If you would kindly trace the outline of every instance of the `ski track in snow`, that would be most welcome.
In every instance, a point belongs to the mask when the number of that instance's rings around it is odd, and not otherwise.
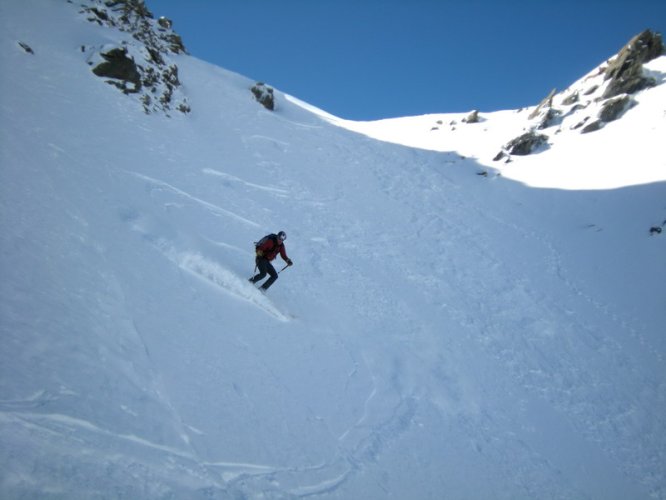
[[[279,311],[264,294],[244,278],[239,276],[219,263],[205,257],[196,251],[188,250],[177,250],[165,237],[150,232],[139,222],[140,216],[133,214],[126,219],[131,225],[131,229],[140,234],[150,244],[170,261],[183,270],[195,277],[200,279],[235,298],[249,303],[278,320],[284,322],[291,321],[292,317]],[[211,243],[229,248],[229,245],[225,245],[218,242]]]
[[[123,440],[162,452],[191,460],[195,459],[189,451],[174,448],[154,443],[138,436],[126,434],[119,434],[102,428],[89,421],[61,414],[56,414],[23,412],[8,412],[2,411],[0,416],[10,421],[18,421],[26,425],[33,425],[48,428],[53,431],[65,433],[69,429],[77,429],[90,432],[119,440]]]
[[[133,230],[143,234],[146,239],[153,242],[155,247],[180,268],[198,278],[202,279],[234,297],[248,302],[280,321],[286,322],[292,320],[289,316],[284,314],[271,304],[270,300],[255,287],[248,283],[246,279],[239,277],[234,273],[220,264],[209,259],[194,251],[178,251],[164,238],[158,235],[148,233],[138,224],[134,224]],[[223,215],[231,217],[253,227],[260,227],[256,223],[213,204],[200,199],[163,181],[135,172],[128,173],[151,184],[168,190],[180,196],[194,201],[216,215]],[[208,169],[204,173],[231,179],[237,182],[266,191],[284,194],[285,190],[247,183],[238,178]],[[130,220],[137,219],[135,214]],[[223,247],[223,243],[214,243]]]
[[[303,474],[321,467],[301,467],[279,466],[224,461],[208,462],[202,459],[191,449],[181,449],[152,442],[139,436],[114,432],[100,427],[92,422],[62,414],[39,413],[24,411],[2,411],[0,413],[0,422],[8,426],[19,425],[23,430],[36,433],[46,433],[68,439],[73,435],[83,450],[102,439],[109,440],[113,447],[122,447],[123,442],[137,446],[150,452],[156,452],[159,460],[173,463],[184,469],[191,469],[191,473],[197,470],[205,470],[205,479],[221,490],[233,489],[236,484],[245,482],[254,478],[270,478],[276,474],[284,473],[291,474]],[[117,461],[132,460],[132,455],[124,456],[122,451],[117,455],[108,457],[110,463]],[[308,489],[307,495],[322,491],[313,487]],[[296,493],[299,496],[308,496]]]
[[[254,305],[263,311],[281,321],[286,322],[290,321],[290,317],[279,311],[261,291],[244,279],[215,262],[209,260],[199,254],[188,252],[178,252],[171,249],[163,250],[166,256],[181,268],[199,278],[203,279],[236,298],[244,300]]]
[[[202,170],[203,173],[209,175],[216,176],[228,181],[236,182],[255,189],[269,192],[282,195],[288,195],[289,193],[287,190],[275,187],[261,185],[245,181],[242,179],[232,175],[210,168],[207,168]]]

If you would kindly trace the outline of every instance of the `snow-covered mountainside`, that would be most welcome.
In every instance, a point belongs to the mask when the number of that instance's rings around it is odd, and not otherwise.
[[[664,50],[661,36],[647,30],[629,41],[619,53],[562,91],[553,90],[538,106],[518,110],[483,113],[476,111],[466,114],[437,114],[384,120],[376,122],[351,122],[328,116],[330,121],[381,140],[436,151],[456,151],[485,165],[488,170],[534,186],[570,189],[605,189],[655,182],[664,180],[666,169],[666,150],[659,148],[666,116],[666,57],[655,55]],[[534,153],[510,154],[506,146],[525,135],[540,137],[544,142],[535,144]],[[603,134],[595,133],[602,128],[606,128]]]
[[[532,110],[479,113],[479,122],[461,123],[465,115],[434,115],[370,123],[349,123],[274,90],[275,112],[263,108],[249,91],[255,82],[159,44],[159,32],[174,40],[169,23],[141,16],[142,37],[118,22],[125,6],[142,2],[13,0],[0,3],[0,222],[0,430],[0,498],[278,499],[308,497],[348,499],[571,498],[617,499],[666,498],[666,233],[666,112],[664,55],[645,65],[656,85],[633,93],[634,105],[596,131],[581,134],[565,108],[541,149],[530,155],[492,161],[511,139],[524,132]],[[265,296],[246,282],[254,271],[254,241],[278,229],[287,231],[286,250],[293,262]],[[116,56],[133,81],[95,74],[96,53]],[[169,105],[155,107],[147,77],[158,97],[171,89]],[[167,73],[155,81],[148,68]]]

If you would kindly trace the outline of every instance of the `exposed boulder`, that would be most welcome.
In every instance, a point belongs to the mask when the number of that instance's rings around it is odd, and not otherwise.
[[[87,10],[92,15],[87,19],[92,22],[96,22],[97,24],[102,25],[109,22],[109,17],[106,11],[99,9],[95,7],[92,7]]]
[[[23,42],[19,41],[18,44],[24,51],[30,54],[34,55],[34,52],[32,48],[27,44]]]
[[[577,103],[579,100],[579,92],[575,91],[562,100],[562,105],[568,106]]]
[[[478,123],[480,120],[479,111],[477,110],[473,110],[468,116],[462,119],[463,124],[464,123]]]
[[[599,111],[597,119],[586,125],[581,131],[581,133],[587,133],[599,130],[607,123],[618,119],[630,108],[636,103],[629,95],[624,95],[616,98],[606,100]]]
[[[664,228],[666,228],[666,220],[665,220],[659,225],[655,225],[650,228],[649,233],[651,236],[660,235],[664,232]]]
[[[584,95],[587,96],[594,94],[598,89],[600,87],[597,85],[592,85],[592,86],[585,90]]]
[[[145,4],[144,0],[107,0],[103,3],[108,7],[117,11],[121,12],[121,21],[125,23],[131,22],[133,18],[147,18],[152,19],[153,15]]]
[[[589,121],[590,117],[591,116],[585,116],[585,117],[574,125],[570,127],[571,130],[575,130],[580,128],[582,127]]]
[[[551,107],[541,114],[539,122],[536,127],[537,129],[542,130],[561,123],[562,112],[559,110]]]
[[[527,119],[531,120],[538,119],[538,123],[533,127],[537,129],[542,130],[558,124],[561,122],[562,111],[558,110],[553,107],[553,100],[558,90],[554,88],[550,92],[529,115]]]
[[[163,16],[158,19],[158,23],[162,28],[167,29],[172,29],[173,25],[173,24],[172,20]]]
[[[610,98],[622,94],[631,94],[655,85],[655,79],[643,76],[642,65],[663,54],[665,50],[661,35],[650,30],[645,30],[633,38],[623,47],[615,58],[611,61],[606,69],[604,79],[609,81],[602,98]]]
[[[504,162],[508,163],[510,162],[510,158],[505,151],[501,150],[493,159],[493,161],[499,161],[506,158],[506,161]]]
[[[594,120],[581,129],[581,133],[586,133],[593,132],[599,130],[603,127],[603,122],[600,120]]]
[[[506,163],[511,162],[511,155],[523,156],[531,154],[546,146],[548,142],[548,136],[538,133],[533,130],[531,130],[510,141],[502,149],[493,159],[493,161],[498,161],[504,159]]]
[[[120,88],[127,93],[135,93],[140,91],[141,87],[141,76],[135,63],[131,58],[127,57],[127,48],[115,48],[100,54],[105,61],[92,68],[93,73],[98,76],[119,80],[119,82],[109,82]],[[133,85],[133,88],[127,88],[128,83]]]
[[[179,34],[174,33],[170,33],[165,36],[165,40],[169,42],[169,47],[171,51],[177,54],[182,53],[186,53],[186,49],[183,43],[182,39]]]
[[[255,97],[257,101],[261,103],[266,109],[273,111],[275,107],[274,89],[261,82],[257,82],[251,89],[251,91]]]
[[[544,109],[551,108],[553,104],[553,97],[557,94],[557,89],[553,88],[550,92],[539,104],[532,112],[527,119],[533,119],[540,115]]]
[[[522,156],[531,154],[541,147],[547,144],[548,136],[531,131],[530,131],[512,140],[504,147],[508,152],[509,154]]]
[[[624,112],[636,103],[629,95],[625,95],[623,96],[607,100],[603,105],[598,115],[600,120],[607,123],[615,120],[621,117]]]

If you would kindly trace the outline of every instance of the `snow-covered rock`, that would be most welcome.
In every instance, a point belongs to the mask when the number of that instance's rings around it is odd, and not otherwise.
[[[186,96],[182,91],[178,73],[178,67],[172,57],[186,52],[181,39],[172,29],[172,22],[162,17],[156,21],[142,0],[85,0],[81,12],[88,21],[96,23],[103,27],[121,32],[114,43],[98,46],[83,44],[82,51],[86,53],[88,63],[92,68],[93,73],[100,77],[109,78],[108,83],[118,87],[124,94],[136,94],[146,113],[159,111],[168,115],[170,111],[175,110],[185,113],[192,111]]]

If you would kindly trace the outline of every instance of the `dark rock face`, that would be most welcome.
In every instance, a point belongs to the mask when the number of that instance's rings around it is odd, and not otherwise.
[[[507,163],[511,161],[510,155],[525,156],[534,153],[539,149],[546,146],[548,142],[548,135],[540,134],[532,130],[517,137],[506,144],[503,148],[493,159],[493,161],[498,161],[504,159]]]
[[[635,101],[628,95],[622,95],[622,96],[606,100],[598,114],[598,118],[585,126],[581,131],[581,133],[587,133],[599,130],[607,123],[618,119],[630,108],[635,105]]]
[[[553,101],[553,97],[556,95],[557,89],[552,89],[550,93],[543,99],[535,109],[529,116],[529,119],[533,119],[537,117],[544,109],[552,108]]]
[[[654,79],[643,76],[642,71],[643,64],[652,60],[664,53],[664,47],[661,35],[650,30],[646,30],[630,40],[610,63],[606,70],[604,80],[610,80],[602,98],[610,98],[624,93],[631,94],[655,85]]]
[[[528,116],[528,120],[533,120],[538,118],[538,122],[534,128],[541,130],[551,127],[560,123],[562,114],[560,110],[553,107],[553,100],[557,93],[557,89],[552,89],[551,91]]]
[[[579,96],[578,92],[573,92],[573,93],[566,97],[562,102],[563,105],[568,106],[574,104],[579,101]]]
[[[272,111],[275,109],[274,89],[261,82],[257,82],[251,89],[251,91],[255,97],[257,101],[261,103],[265,108]]]
[[[603,122],[600,120],[595,120],[582,128],[581,133],[586,133],[593,132],[599,130],[603,127]]]
[[[18,44],[23,50],[29,54],[35,55],[34,54],[34,52],[32,48],[27,44],[23,42],[19,41]]]
[[[616,120],[622,116],[622,114],[635,102],[627,95],[611,99],[605,102],[599,114],[599,119],[604,122],[610,122]]]
[[[522,156],[530,154],[543,145],[547,144],[548,138],[546,135],[537,133],[533,131],[530,131],[510,141],[505,147],[509,154]]]
[[[162,28],[167,29],[172,29],[173,23],[170,19],[167,18],[162,16],[158,19],[158,23]]]
[[[539,123],[536,128],[542,130],[558,124],[561,122],[561,118],[562,112],[557,109],[550,107],[543,114]]]
[[[462,122],[471,124],[472,123],[476,123],[480,122],[479,110],[473,110],[467,117],[463,118]]]
[[[126,93],[135,93],[140,91],[141,87],[141,76],[134,61],[127,57],[127,50],[123,48],[116,48],[100,55],[106,60],[92,69],[93,73],[98,76],[120,80],[121,83],[114,83]],[[129,90],[127,83],[133,84],[133,88]]]

